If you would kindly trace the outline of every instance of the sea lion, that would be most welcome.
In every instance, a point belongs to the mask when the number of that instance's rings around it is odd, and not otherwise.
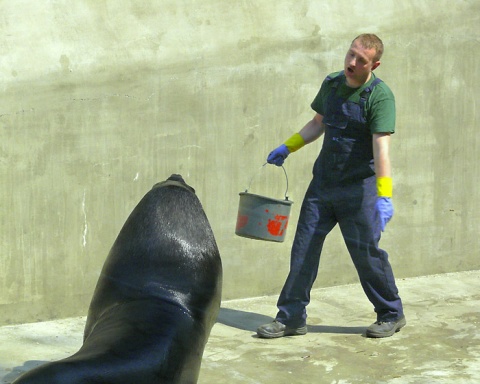
[[[129,216],[112,247],[101,272],[90,306],[85,327],[83,344],[77,353],[65,359],[43,365],[19,377],[13,384],[138,384],[171,383],[192,384],[197,382],[204,348],[219,311],[221,298],[222,265],[215,239],[207,218],[193,188],[187,185],[180,175],[173,175],[165,181],[156,184],[143,198]]]

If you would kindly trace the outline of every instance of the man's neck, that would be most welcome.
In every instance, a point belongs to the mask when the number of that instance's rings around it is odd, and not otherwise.
[[[369,82],[371,79],[373,74],[374,73],[370,72],[367,78],[362,84],[356,85],[352,85],[348,83],[348,78],[346,78],[345,84],[350,88],[357,89],[361,87],[365,84]]]

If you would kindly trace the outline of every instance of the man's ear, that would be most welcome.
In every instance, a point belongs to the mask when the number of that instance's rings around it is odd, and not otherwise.
[[[381,63],[380,61],[376,61],[373,65],[372,67],[372,71],[378,67],[378,65],[379,67]]]

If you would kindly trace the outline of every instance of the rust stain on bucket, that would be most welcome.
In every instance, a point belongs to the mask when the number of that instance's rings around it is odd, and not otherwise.
[[[237,217],[237,221],[236,228],[237,231],[242,228],[246,226],[248,222],[248,216],[246,215],[240,215],[240,213]]]

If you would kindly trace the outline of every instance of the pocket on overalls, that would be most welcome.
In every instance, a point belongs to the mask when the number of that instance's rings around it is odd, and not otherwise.
[[[349,137],[345,137],[345,131],[349,121],[343,116],[334,115],[326,119],[323,120],[327,127],[326,132],[326,142],[324,142],[324,146],[329,154],[329,158],[327,162],[332,170],[343,170],[345,164],[352,150],[352,148],[356,140]]]

